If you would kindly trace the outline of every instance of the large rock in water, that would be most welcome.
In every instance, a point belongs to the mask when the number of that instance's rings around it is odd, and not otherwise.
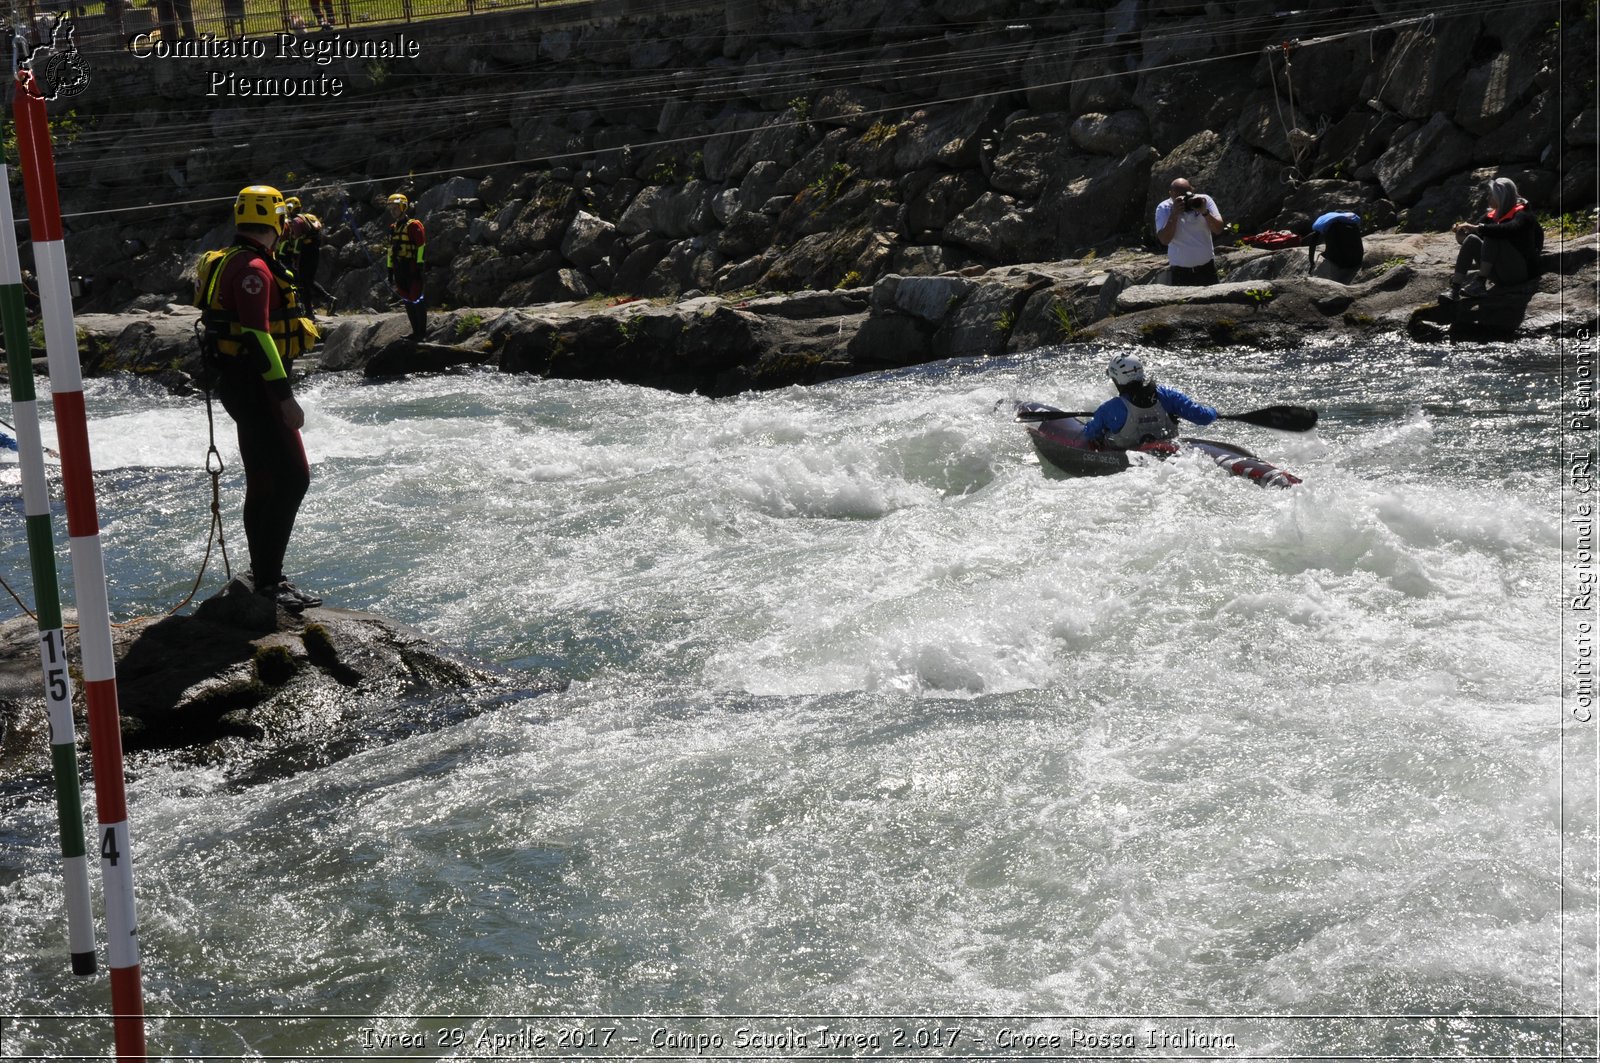
[[[325,607],[289,614],[236,578],[189,614],[137,621],[114,628],[118,696],[125,749],[187,748],[209,756],[240,745],[280,768],[310,766],[402,735],[433,729],[480,712],[491,700],[558,689],[562,684],[547,675],[513,674],[442,648],[418,632],[372,613]],[[25,616],[0,623],[0,764],[36,763],[42,771],[48,763],[48,731],[41,685],[36,623]],[[69,631],[68,656],[77,659],[76,633]],[[78,734],[86,736],[80,693]]]

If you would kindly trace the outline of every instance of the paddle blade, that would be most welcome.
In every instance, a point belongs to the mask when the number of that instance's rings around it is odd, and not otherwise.
[[[1239,421],[1262,427],[1291,432],[1304,432],[1316,427],[1319,412],[1313,408],[1288,405],[1277,405],[1239,414],[1220,414],[1219,418]]]

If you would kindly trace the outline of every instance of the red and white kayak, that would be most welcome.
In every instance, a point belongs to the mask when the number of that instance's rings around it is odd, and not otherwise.
[[[1299,478],[1255,456],[1252,452],[1232,444],[1206,439],[1181,437],[1175,440],[1152,442],[1130,451],[1085,441],[1082,435],[1088,419],[1075,416],[1050,417],[1039,421],[1038,415],[1064,412],[1045,404],[1026,402],[1017,404],[1017,414],[1031,413],[1035,419],[1024,424],[1041,459],[1064,472],[1073,475],[1102,475],[1119,472],[1143,461],[1138,455],[1149,455],[1151,459],[1161,460],[1179,453],[1196,452],[1204,455],[1229,473],[1268,486],[1286,488],[1302,482]]]

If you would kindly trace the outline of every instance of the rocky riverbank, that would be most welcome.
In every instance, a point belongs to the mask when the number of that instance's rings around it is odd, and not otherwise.
[[[333,103],[273,100],[268,138],[258,103],[205,94],[201,65],[95,53],[95,90],[73,100],[72,132],[57,145],[68,260],[86,282],[80,310],[156,309],[187,299],[196,257],[229,239],[227,202],[244,182],[269,181],[298,196],[328,224],[320,278],[347,311],[380,311],[385,305],[383,197],[404,191],[429,229],[430,299],[436,307],[513,308],[537,317],[553,305],[604,299],[679,299],[698,291],[736,302],[767,295],[873,288],[879,281],[1156,252],[1151,215],[1175,175],[1214,195],[1235,237],[1273,228],[1303,231],[1324,210],[1356,211],[1368,233],[1436,234],[1481,211],[1484,181],[1510,176],[1542,217],[1585,226],[1595,205],[1597,114],[1593,92],[1596,23],[1574,4],[1536,3],[1506,18],[1465,10],[1408,18],[1377,2],[1283,12],[1253,1],[1157,4],[1134,0],[901,0],[865,5],[836,0],[730,0],[687,5],[572,3],[431,24],[419,59],[387,65],[340,59],[306,72],[341,76],[351,91]],[[471,70],[472,93],[440,94],[435,75]],[[288,75],[292,62],[240,62],[240,74]],[[190,126],[161,126],[157,112],[192,106]],[[352,44],[392,29],[349,30]],[[699,379],[725,370],[705,364],[688,371]],[[144,209],[177,198],[181,209]]]
[[[507,372],[576,379],[608,379],[717,396],[830,379],[952,357],[983,357],[1072,343],[1097,342],[1199,350],[1222,346],[1284,347],[1333,340],[1366,340],[1397,333],[1418,340],[1505,340],[1573,337],[1597,327],[1596,291],[1600,288],[1600,236],[1549,240],[1538,279],[1467,304],[1444,301],[1457,249],[1448,234],[1386,234],[1369,236],[1362,268],[1337,276],[1308,274],[1305,250],[1223,249],[1224,283],[1206,289],[1162,285],[1163,259],[1141,252],[920,276],[887,275],[870,287],[774,295],[696,295],[680,300],[594,300],[525,306],[464,308],[432,315],[428,343],[413,344],[403,314],[364,312],[323,317],[324,343],[303,366],[309,372],[358,372],[373,378],[483,364]],[[193,309],[171,304],[152,310],[77,318],[87,371],[156,374],[181,391],[200,370]]]

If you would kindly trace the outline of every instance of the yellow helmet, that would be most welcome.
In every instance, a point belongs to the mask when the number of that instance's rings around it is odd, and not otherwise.
[[[237,225],[250,224],[268,226],[281,236],[283,230],[285,201],[280,191],[274,187],[263,185],[253,185],[240,190],[235,202],[234,212]]]
[[[299,198],[292,196],[284,197],[284,206],[286,215],[292,216],[301,212],[302,207],[302,203]]]
[[[404,194],[396,193],[387,197],[387,203],[392,206],[397,204],[402,210],[409,209],[409,200]]]

